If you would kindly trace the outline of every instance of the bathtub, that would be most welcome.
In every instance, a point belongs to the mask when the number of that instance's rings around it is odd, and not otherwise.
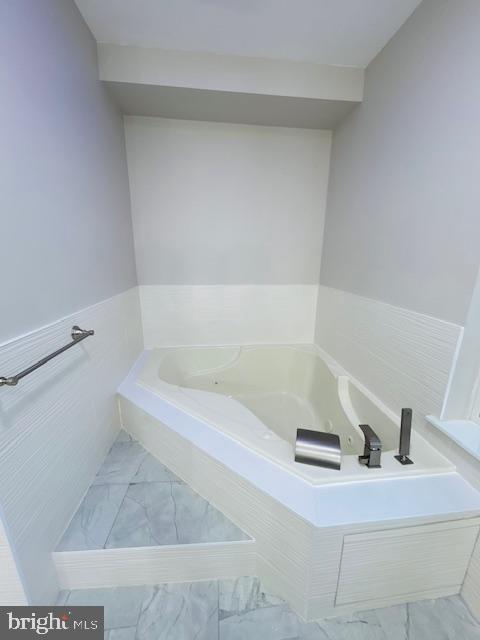
[[[142,352],[118,390],[121,423],[146,449],[253,539],[219,551],[209,549],[202,574],[194,562],[195,579],[217,579],[242,573],[245,560],[239,545],[253,545],[255,570],[262,581],[280,594],[307,620],[344,614],[346,610],[358,610],[458,592],[478,533],[480,495],[455,470],[453,466],[417,434],[412,434],[412,465],[402,466],[395,459],[399,418],[315,345],[268,346],[163,348]],[[303,426],[337,432],[342,442],[343,460],[339,471],[294,462],[294,442],[297,428]],[[384,449],[381,469],[367,469],[357,461],[364,445],[358,423],[369,423],[381,437]],[[365,583],[369,588],[357,590],[351,586]]]
[[[452,465],[422,438],[413,431],[411,456],[415,464],[403,467],[394,458],[398,446],[399,418],[379,401],[375,396],[352,378],[315,345],[251,346],[160,348],[147,353],[134,383],[158,399],[196,420],[209,430],[203,439],[209,440],[208,433],[218,432],[265,459],[312,484],[317,484],[390,477],[403,477],[452,471]],[[321,468],[294,462],[294,447],[297,428],[307,428],[339,434],[342,450],[342,466],[340,471]],[[363,451],[363,436],[358,424],[370,424],[383,442],[382,468],[369,469],[359,464],[358,457]]]

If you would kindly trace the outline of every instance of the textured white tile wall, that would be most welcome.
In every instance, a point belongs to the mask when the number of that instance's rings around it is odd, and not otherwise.
[[[414,410],[414,426],[432,446],[436,448],[453,463],[464,478],[476,488],[480,490],[480,465],[471,455],[425,420],[425,416],[431,414],[440,417],[447,391],[450,387],[452,374],[460,345],[464,348],[464,328],[459,325],[340,290],[319,285],[315,341],[361,383],[369,389],[398,415],[401,407],[410,405]]]
[[[9,542],[2,520],[2,516],[0,512],[0,566],[1,570],[0,577],[0,605],[18,606],[27,604],[25,591],[21,579],[12,549]]]
[[[337,606],[395,597],[401,594],[413,594],[433,590],[449,585],[459,591],[462,584],[473,547],[478,534],[479,519],[475,518],[451,523],[437,523],[423,526],[346,535],[344,538],[342,560],[336,599]]]
[[[480,542],[477,540],[476,546],[472,555],[461,593],[462,596],[475,617],[480,620]]]
[[[427,414],[440,414],[457,343],[461,335],[462,327],[445,321],[339,290],[319,286],[315,341],[349,372],[355,378],[368,388],[399,416],[402,407],[413,407],[416,425],[422,425]]]
[[[147,349],[163,346],[190,345],[305,343],[313,343],[316,305],[318,287],[314,285],[143,285],[140,290],[145,345]]]
[[[138,290],[134,288],[31,333],[0,345],[0,375],[12,375],[68,342],[72,325],[95,330],[95,334],[21,381],[18,387],[0,387],[0,499],[6,523],[26,585],[28,598],[33,603],[51,603],[56,596],[57,584],[51,553],[89,485],[119,428],[118,412],[115,397],[116,388],[143,346],[139,307]],[[1,572],[0,583],[5,578]]]
[[[143,584],[158,584],[168,582],[189,582],[256,575],[256,544],[254,540],[217,543],[166,545],[162,546],[61,552],[53,554],[61,589],[70,589],[125,586]]]

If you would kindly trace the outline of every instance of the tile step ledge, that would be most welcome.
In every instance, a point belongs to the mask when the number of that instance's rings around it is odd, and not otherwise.
[[[52,554],[57,573],[60,589],[74,589],[127,586],[166,583],[189,582],[234,578],[256,574],[256,540],[248,540],[121,548],[69,551],[57,551]]]
[[[463,449],[478,460],[480,460],[480,424],[470,420],[441,420],[434,416],[430,415],[425,418],[430,424],[445,434]]]

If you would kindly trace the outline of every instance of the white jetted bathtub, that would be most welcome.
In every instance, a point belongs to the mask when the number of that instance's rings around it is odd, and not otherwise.
[[[241,575],[246,561],[253,562],[260,579],[293,605],[307,621],[320,618],[439,595],[458,593],[478,534],[479,495],[434,448],[413,432],[412,437],[412,465],[403,466],[394,459],[399,433],[398,418],[315,345],[162,348],[143,352],[118,390],[122,424],[146,449],[253,538],[237,543],[221,552],[208,550],[208,563],[202,562],[202,569],[193,561],[195,579],[215,579],[221,576]],[[294,442],[299,426],[339,433],[344,452],[340,471],[294,462]],[[357,461],[363,450],[363,435],[357,425],[369,423],[383,441],[382,468],[368,469]]]
[[[219,431],[280,466],[314,484],[360,479],[367,480],[389,476],[401,476],[452,471],[451,464],[417,434],[412,434],[412,457],[415,464],[403,467],[394,459],[399,437],[398,418],[366,390],[362,388],[314,345],[283,345],[279,346],[205,347],[162,348],[149,352],[136,380],[136,384],[210,428]],[[294,462],[294,447],[297,428],[305,428],[335,433],[340,436],[343,458],[340,472]],[[358,424],[369,424],[382,440],[382,469],[369,469],[359,464],[358,457],[363,451],[363,436]]]

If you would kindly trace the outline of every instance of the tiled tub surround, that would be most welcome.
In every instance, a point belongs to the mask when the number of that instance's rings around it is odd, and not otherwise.
[[[139,443],[132,440],[123,430],[112,447],[79,508],[58,545],[57,551],[77,551],[84,550],[234,541],[247,540],[248,536],[144,449]]]
[[[121,415],[130,432],[157,458],[196,491],[255,539],[256,573],[273,592],[278,593],[307,621],[333,615],[459,593],[479,530],[480,496],[458,474],[451,472],[435,475],[319,485],[311,485],[224,434],[217,432],[218,438],[211,438],[205,424],[166,402],[160,406],[149,401],[140,388],[123,383],[120,388]],[[358,593],[357,586],[366,583],[370,586],[364,593]],[[95,579],[91,579],[82,586],[97,586]]]
[[[141,586],[106,589],[74,590],[61,593],[57,604],[70,606],[103,605],[105,609],[105,640],[224,640],[477,640],[480,636],[480,625],[472,618],[465,605],[458,596],[395,606],[373,611],[365,611],[346,616],[307,623],[297,616],[283,600],[268,592],[256,578],[242,577],[235,580]]]
[[[206,345],[308,343],[313,341],[315,330],[315,315],[317,304],[318,286],[314,284],[296,285],[143,285],[139,285],[145,348],[168,347],[174,345]]]
[[[25,378],[15,387],[1,387],[0,392],[0,498],[4,521],[29,601],[36,604],[52,601],[57,589],[56,576],[51,554],[118,432],[119,419],[115,393],[119,383],[142,349],[142,334],[138,290],[134,288],[82,310],[49,325],[0,345],[0,375],[11,375],[25,368],[42,357],[69,342],[72,325],[95,330],[95,334]],[[6,575],[0,571],[0,584]]]
[[[449,378],[463,334],[463,327],[436,318],[336,289],[319,285],[315,338],[315,342],[342,366],[353,377],[375,393],[387,407],[397,412],[399,407],[410,406],[413,410],[415,431],[426,434],[425,415],[441,416],[444,399],[449,385]],[[430,429],[427,436],[430,441]]]

